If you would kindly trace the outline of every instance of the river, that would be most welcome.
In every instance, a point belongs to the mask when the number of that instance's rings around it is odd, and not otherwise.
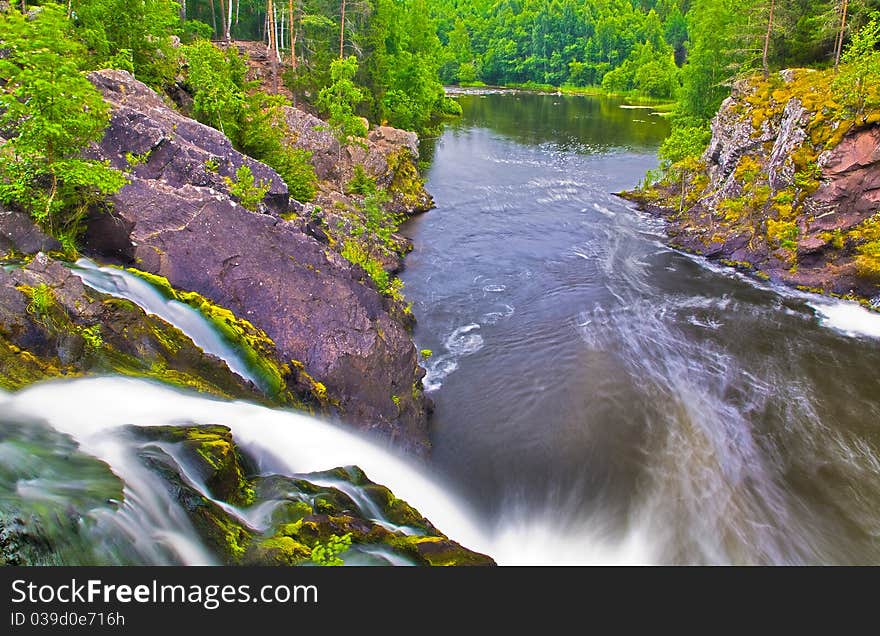
[[[495,556],[504,562],[639,563],[880,563],[880,330],[877,316],[853,306],[775,288],[665,247],[661,224],[610,193],[635,186],[657,162],[656,151],[669,129],[666,120],[649,109],[628,107],[611,99],[475,91],[458,97],[465,115],[437,141],[426,183],[439,206],[404,227],[416,246],[402,279],[419,321],[415,336],[418,347],[432,350],[426,386],[437,407],[433,422],[433,464],[473,505],[482,525],[493,528]]]
[[[0,525],[10,529],[33,515],[55,547],[50,561],[65,564],[209,564],[219,562],[176,497],[142,459],[149,446],[127,426],[224,423],[262,475],[301,476],[353,464],[412,504],[450,537],[505,564],[880,564],[880,316],[852,304],[781,289],[665,247],[662,224],[609,193],[634,186],[657,161],[656,150],[669,129],[661,116],[608,99],[491,92],[459,96],[465,115],[436,141],[427,183],[439,207],[404,226],[416,244],[403,276],[419,322],[413,336],[420,348],[432,350],[424,387],[437,405],[432,425],[433,455],[428,463],[401,457],[384,445],[301,413],[191,395],[141,380],[113,376],[41,383],[13,394],[0,393]],[[89,287],[129,300],[170,322],[246,377],[248,366],[201,315],[167,299],[135,276],[83,260],[71,268]],[[287,499],[274,497],[243,509],[214,500],[227,514],[258,532],[267,531],[266,518]],[[177,458],[189,482],[206,501],[213,497],[184,458]],[[376,563],[368,546],[354,546],[346,563]]]

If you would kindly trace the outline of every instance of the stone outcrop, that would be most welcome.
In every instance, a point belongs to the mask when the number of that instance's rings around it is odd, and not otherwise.
[[[133,428],[134,435],[146,442],[140,453],[141,460],[165,481],[170,495],[180,503],[198,534],[220,561],[230,565],[294,565],[311,562],[316,546],[327,544],[334,537],[348,536],[352,545],[342,560],[389,566],[404,561],[414,565],[495,565],[490,557],[470,550],[451,540],[406,502],[394,496],[387,487],[373,483],[358,467],[345,467],[295,478],[269,474],[253,475],[253,464],[236,445],[229,429],[223,426]],[[259,530],[249,526],[218,502],[243,508],[268,507],[267,521]],[[208,491],[192,480],[194,475]]]
[[[230,371],[224,362],[204,353],[184,334],[158,317],[146,314],[134,304],[106,296],[84,286],[80,278],[61,262],[39,253],[18,267],[0,270],[0,389],[15,390],[40,380],[89,374],[112,373],[157,379],[173,385],[228,398],[241,398],[261,401],[262,397],[255,387]]]
[[[756,77],[738,82],[712,122],[712,138],[697,170],[688,173],[685,183],[666,181],[641,191],[622,194],[665,217],[672,244],[753,271],[763,277],[813,291],[854,297],[880,306],[880,111],[868,109],[857,113],[836,101],[831,73],[794,68],[767,78]]]
[[[165,277],[176,288],[196,292],[260,328],[273,340],[281,364],[290,368],[289,384],[297,384],[303,376],[326,390],[325,409],[360,429],[378,431],[404,448],[423,453],[427,447],[427,402],[421,391],[422,370],[405,325],[392,317],[394,302],[378,293],[361,270],[306,232],[305,224],[280,218],[303,208],[288,196],[286,185],[272,169],[236,152],[222,134],[170,110],[155,93],[123,71],[99,71],[89,76],[111,105],[112,119],[104,138],[91,154],[129,172],[130,183],[112,198],[112,212],[91,218],[85,238],[86,253]],[[239,165],[249,165],[256,177],[272,184],[259,212],[251,212],[233,201],[223,177],[233,175]]]

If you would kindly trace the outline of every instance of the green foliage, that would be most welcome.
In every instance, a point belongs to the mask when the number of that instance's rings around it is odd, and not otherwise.
[[[173,82],[178,66],[177,55],[172,46],[171,37],[180,33],[179,3],[169,0],[70,0],[69,7],[77,37],[88,47],[93,67],[109,66],[131,70],[139,80],[158,88]]]
[[[29,302],[26,308],[27,312],[45,324],[50,318],[52,308],[55,306],[56,302],[54,291],[51,287],[44,283],[31,288],[22,288],[22,290],[29,298]]]
[[[859,275],[872,279],[880,280],[880,211],[868,219],[860,224],[849,233],[849,237],[857,243],[855,262]]]
[[[311,556],[311,560],[316,564],[322,566],[342,566],[345,562],[338,556],[350,549],[352,542],[352,533],[346,533],[345,535],[339,536],[334,534],[329,537],[326,543],[317,543],[312,547]]]
[[[353,194],[368,195],[376,192],[377,188],[375,180],[367,174],[362,165],[358,164],[354,166],[354,172],[352,177],[346,185],[346,193]]]
[[[189,44],[198,40],[210,40],[213,34],[213,28],[207,24],[198,20],[185,20],[181,26],[181,38],[184,43]]]
[[[269,189],[270,184],[262,180],[256,185],[254,176],[250,168],[246,165],[243,165],[236,170],[236,179],[224,178],[229,188],[230,194],[237,198],[243,207],[252,211],[257,211],[259,205],[262,201]]]
[[[836,96],[843,104],[849,107],[858,115],[863,114],[867,108],[880,108],[880,34],[880,12],[875,12],[869,23],[852,36],[852,40],[842,57],[843,65],[837,78],[832,86]]]
[[[146,152],[138,155],[128,152],[126,154],[126,161],[129,168],[133,168],[142,165],[146,164],[149,160],[151,154],[151,150]]]
[[[266,94],[245,81],[246,62],[232,46],[224,52],[206,41],[198,41],[185,47],[183,53],[187,63],[186,83],[194,95],[193,114],[198,120],[219,130],[229,137],[236,149],[265,163],[277,171],[288,186],[291,196],[300,201],[312,201],[317,189],[317,179],[310,161],[311,153],[291,146],[283,108],[288,104],[283,96]]]
[[[186,82],[193,95],[193,116],[201,122],[219,130],[234,141],[238,139],[245,99],[245,79],[246,65],[233,46],[223,52],[207,41],[198,41],[183,48],[183,53],[186,63]]]
[[[350,239],[345,242],[341,253],[343,257],[353,264],[360,266],[374,283],[379,292],[396,300],[402,300],[403,283],[400,279],[391,277],[378,260],[372,256],[360,242],[354,239]]]
[[[420,355],[422,359],[426,360],[430,359],[433,355],[433,351],[430,349],[423,349],[421,350],[420,351]]]
[[[767,219],[767,236],[770,241],[774,242],[783,248],[788,249],[793,251],[797,249],[797,241],[799,234],[799,230],[796,224],[792,221],[779,221],[772,219]]]
[[[694,118],[678,118],[672,121],[672,130],[670,136],[664,141],[659,150],[659,155],[662,160],[670,165],[688,158],[701,156],[708,144],[711,137],[711,132],[707,124]]]
[[[64,13],[58,7],[47,5],[33,18],[27,18],[12,10],[0,20],[0,38],[6,50],[0,61],[0,77],[3,87],[0,97],[0,128],[7,131],[9,141],[0,148],[0,201],[21,207],[51,233],[72,243],[79,231],[79,225],[89,208],[103,202],[106,195],[115,192],[125,184],[124,176],[104,163],[80,158],[79,153],[88,144],[100,139],[109,120],[108,109],[99,93],[79,71],[76,61],[84,56],[83,48],[67,36],[68,26]]]
[[[103,346],[104,342],[101,333],[101,328],[100,324],[96,324],[89,327],[80,327],[78,330],[79,335],[82,337],[88,347],[93,351],[99,351]]]
[[[330,68],[330,84],[321,90],[318,95],[317,104],[328,117],[328,122],[341,146],[367,136],[367,128],[362,118],[355,114],[356,107],[367,99],[364,91],[356,85],[353,80],[358,70],[358,62],[354,56],[332,61]]]

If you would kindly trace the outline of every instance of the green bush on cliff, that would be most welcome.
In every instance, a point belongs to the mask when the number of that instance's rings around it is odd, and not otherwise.
[[[367,127],[362,119],[355,114],[355,110],[359,104],[366,100],[366,93],[355,84],[353,80],[358,70],[358,63],[354,55],[347,58],[336,60],[330,64],[330,73],[331,83],[320,91],[318,95],[317,104],[328,116],[328,122],[341,147],[358,139],[366,137],[367,133]]]
[[[206,41],[197,41],[183,48],[183,54],[187,64],[186,84],[193,95],[193,114],[196,119],[224,133],[232,142],[235,148],[275,169],[288,186],[291,196],[300,201],[312,201],[317,188],[317,179],[310,161],[312,153],[293,147],[289,141],[289,131],[284,114],[284,107],[289,105],[284,97],[255,90],[255,84],[245,82],[246,62],[233,47],[223,51]]]
[[[859,116],[868,108],[880,106],[880,49],[880,12],[875,12],[870,22],[853,35],[851,42],[842,58],[844,64],[833,86],[835,92],[844,104],[852,109]]]
[[[230,194],[238,199],[242,206],[251,211],[257,211],[259,205],[262,201],[269,189],[269,184],[264,180],[260,180],[259,184],[256,183],[254,176],[250,168],[246,165],[243,165],[236,170],[236,180],[225,178]]]
[[[84,49],[67,35],[69,24],[60,8],[48,4],[31,18],[11,10],[0,19],[0,38],[5,52],[0,58],[0,128],[9,139],[0,149],[0,201],[27,210],[36,221],[68,247],[72,247],[81,222],[89,208],[102,203],[107,195],[117,191],[125,184],[124,176],[104,163],[80,158],[81,149],[100,139],[109,120],[108,109],[100,94],[80,72],[76,62],[84,58]]]

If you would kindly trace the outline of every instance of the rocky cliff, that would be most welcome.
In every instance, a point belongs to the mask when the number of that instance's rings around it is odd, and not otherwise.
[[[665,179],[644,190],[623,194],[666,218],[672,244],[755,272],[758,276],[817,292],[853,297],[880,306],[880,112],[865,108],[856,114],[836,102],[832,73],[798,69],[783,71],[768,78],[758,77],[738,82],[712,122],[712,138],[708,148],[697,164],[672,170]]]
[[[173,293],[196,294],[206,306],[217,307],[266,338],[260,353],[271,358],[266,365],[278,369],[281,389],[293,399],[358,428],[378,432],[400,447],[422,454],[428,449],[427,420],[428,402],[421,391],[422,370],[408,331],[409,324],[400,302],[379,293],[364,271],[332,249],[332,240],[301,215],[303,206],[290,198],[285,182],[269,167],[234,150],[226,136],[171,109],[162,98],[124,71],[99,71],[89,76],[111,106],[112,119],[102,141],[88,152],[92,157],[102,159],[126,173],[129,183],[111,198],[109,211],[96,211],[88,221],[83,243],[83,252],[99,261],[134,268]],[[6,254],[26,255],[59,247],[53,241],[37,232],[24,216],[5,212],[0,219],[0,245]],[[229,188],[238,167],[245,165],[269,187],[256,213],[239,206]],[[67,283],[58,276],[46,282],[51,289],[62,289]],[[14,323],[4,323],[0,331],[8,339],[14,335]],[[24,274],[14,273],[13,289]],[[19,290],[21,308],[28,302]],[[68,311],[76,323],[77,311]]]

